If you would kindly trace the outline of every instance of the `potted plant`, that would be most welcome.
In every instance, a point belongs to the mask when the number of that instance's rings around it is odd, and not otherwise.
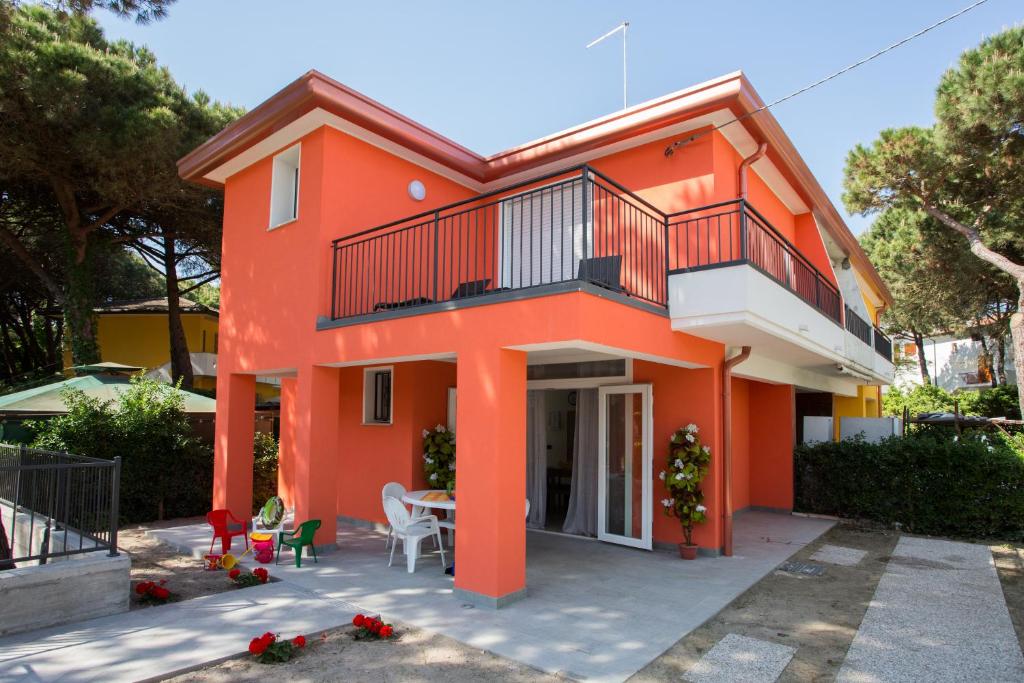
[[[433,430],[423,430],[423,452],[424,470],[429,486],[434,489],[444,489],[451,495],[455,486],[455,433],[439,423]]]
[[[694,560],[697,555],[697,547],[692,541],[693,526],[706,520],[706,508],[703,503],[704,496],[700,486],[709,469],[711,449],[707,446],[701,444],[698,427],[692,423],[677,430],[671,437],[669,447],[667,469],[662,471],[659,476],[665,483],[669,496],[661,501],[667,515],[675,516],[681,523],[685,541],[679,545],[680,556],[684,559]]]

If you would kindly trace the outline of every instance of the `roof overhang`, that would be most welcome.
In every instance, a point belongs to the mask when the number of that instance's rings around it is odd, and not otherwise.
[[[731,140],[729,128],[741,128],[757,142],[768,142],[768,158],[800,198],[818,217],[885,302],[892,304],[892,296],[855,238],[773,115],[768,110],[758,111],[765,105],[742,72],[731,73],[487,157],[472,151],[315,70],[308,72],[177,162],[180,176],[188,181],[219,188],[229,176],[248,165],[253,147],[271,137],[281,141],[280,148],[307,132],[309,123],[339,121],[384,146],[399,146],[426,165],[435,168],[475,189],[497,181],[510,181],[536,170],[620,146],[628,141],[684,129],[688,121],[727,110],[743,121],[720,128],[723,135]]]

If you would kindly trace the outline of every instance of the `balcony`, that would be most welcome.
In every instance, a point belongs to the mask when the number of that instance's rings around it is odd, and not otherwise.
[[[726,329],[737,324],[736,316],[765,319],[772,347],[782,340],[799,344],[807,337],[817,339],[817,354],[803,360],[808,364],[846,360],[844,335],[849,334],[871,349],[872,327],[858,317],[846,315],[839,290],[747,201],[735,200],[672,214],[664,212],[605,175],[587,166],[579,166],[392,222],[333,241],[331,319],[324,328],[570,291],[588,291],[672,317],[673,328],[727,343],[747,343]],[[875,340],[875,348],[882,354],[883,341]]]
[[[584,165],[407,218],[333,241],[332,321],[363,321],[577,289],[595,289],[662,312],[667,304],[665,217],[660,211],[609,178]]]

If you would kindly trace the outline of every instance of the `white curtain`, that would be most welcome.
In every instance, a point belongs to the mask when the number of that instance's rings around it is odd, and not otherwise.
[[[546,521],[547,453],[544,391],[527,391],[527,452],[526,497],[530,502],[530,510],[527,520],[527,527],[544,528]]]
[[[597,536],[598,480],[598,392],[595,388],[578,391],[577,401],[571,485],[568,509],[563,529],[567,533],[593,536]]]

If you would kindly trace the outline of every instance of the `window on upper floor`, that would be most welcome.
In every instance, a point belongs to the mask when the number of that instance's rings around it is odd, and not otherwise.
[[[296,145],[275,156],[273,160],[270,208],[270,219],[269,230],[297,219],[300,179],[300,145]]]
[[[363,425],[388,425],[392,423],[392,367],[378,367],[364,369],[363,398]]]

